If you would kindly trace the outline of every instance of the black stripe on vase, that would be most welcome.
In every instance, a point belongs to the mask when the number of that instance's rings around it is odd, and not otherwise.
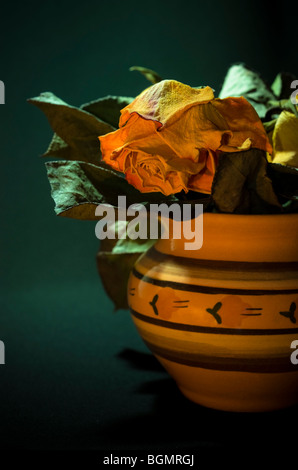
[[[179,364],[206,369],[222,371],[231,371],[255,373],[275,373],[294,372],[298,373],[297,367],[290,362],[289,357],[268,357],[264,358],[238,357],[207,356],[199,353],[189,353],[185,351],[180,351],[170,350],[161,346],[156,345],[144,339],[144,341],[152,353],[160,357]]]
[[[289,272],[293,271],[298,273],[298,262],[258,262],[236,261],[215,260],[197,259],[179,256],[172,254],[162,253],[153,246],[146,252],[146,256],[152,260],[158,262],[168,261],[169,260],[186,268],[191,268],[195,267],[200,268],[204,268],[209,270],[230,271],[235,272],[239,271],[244,272],[256,272],[285,271]]]
[[[298,328],[272,329],[247,329],[219,327],[214,327],[193,325],[174,322],[163,320],[158,318],[145,315],[130,308],[130,312],[136,319],[165,328],[199,333],[214,334],[239,335],[253,335],[255,336],[274,335],[297,334]]]
[[[203,293],[208,294],[220,294],[253,295],[278,295],[282,294],[287,295],[291,294],[298,293],[298,289],[283,289],[279,290],[273,289],[240,289],[221,287],[204,286],[186,283],[182,283],[175,281],[156,279],[148,276],[141,273],[134,267],[132,273],[136,278],[141,280],[141,281],[162,287],[169,287],[177,290],[181,290],[189,292]]]

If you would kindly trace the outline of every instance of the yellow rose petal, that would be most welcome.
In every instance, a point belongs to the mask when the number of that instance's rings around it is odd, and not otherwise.
[[[136,112],[145,119],[159,121],[162,125],[166,124],[173,118],[177,119],[184,111],[190,107],[201,103],[208,102],[214,99],[213,89],[208,86],[203,88],[193,88],[174,80],[164,80],[144,90],[141,94],[137,96],[135,100],[121,111],[121,115],[119,123],[121,128],[126,123],[132,113]]]
[[[298,119],[295,115],[288,111],[282,111],[277,120],[273,133],[272,137],[273,147],[273,152],[271,161],[274,163],[279,163],[285,165],[292,166],[298,168]]]
[[[252,142],[251,138],[247,138],[242,144],[241,146],[237,147],[237,149],[242,150],[247,150],[251,148]]]

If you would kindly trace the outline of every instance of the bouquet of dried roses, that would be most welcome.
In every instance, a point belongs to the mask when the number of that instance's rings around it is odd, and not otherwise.
[[[29,100],[45,113],[54,132],[54,136],[44,156],[59,159],[45,163],[57,215],[81,219],[96,220],[95,209],[99,204],[108,204],[117,207],[119,195],[126,195],[127,204],[140,203],[146,205],[153,203],[204,203],[204,211],[241,214],[268,214],[298,212],[298,119],[296,91],[298,81],[290,74],[280,73],[270,88],[259,75],[242,64],[235,64],[228,70],[218,97],[209,86],[193,88],[173,80],[162,80],[154,71],[134,66],[153,83],[136,97],[108,96],[83,105],[79,108],[69,105],[49,92]],[[126,308],[126,279],[135,261],[155,240],[122,239],[102,240],[98,265],[103,284],[117,308]]]

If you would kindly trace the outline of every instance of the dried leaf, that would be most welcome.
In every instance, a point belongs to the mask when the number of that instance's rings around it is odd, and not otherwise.
[[[141,253],[133,253],[117,255],[111,253],[99,252],[97,255],[97,267],[102,283],[107,294],[114,303],[115,310],[122,309],[128,309],[127,292],[127,284],[130,273],[135,263],[139,257]]]
[[[101,120],[109,124],[115,128],[118,128],[119,121],[120,115],[120,111],[135,99],[131,97],[113,96],[107,96],[82,105],[81,108],[95,116]]]
[[[150,69],[144,67],[138,66],[133,66],[129,68],[129,71],[137,71],[144,75],[146,79],[152,83],[153,84],[155,84],[161,81],[162,79],[156,72]]]
[[[274,129],[277,119],[273,119],[270,121],[264,122],[263,125],[265,130],[267,134],[270,134]],[[270,139],[270,143],[272,144],[272,139]]]
[[[285,99],[281,100],[275,100],[269,101],[270,108],[268,108],[266,115],[264,119],[267,122],[275,119],[276,120],[282,112],[283,111],[287,111],[293,114],[297,117],[298,116],[298,112],[295,105],[292,103],[290,99],[285,100]]]
[[[243,64],[235,64],[229,68],[227,73],[221,90],[219,94],[219,98],[234,97],[238,97],[242,96],[248,100],[255,109],[260,117],[260,118],[264,118],[268,109],[270,108],[270,100],[276,100],[275,96],[271,90],[261,78],[259,74],[250,69]]]
[[[298,201],[298,169],[293,167],[282,164],[276,163],[268,163],[268,175],[272,181],[275,193],[280,197],[289,200]]]
[[[129,275],[133,266],[142,253],[146,252],[155,242],[156,240],[147,239],[143,240],[139,239],[133,240],[128,237],[121,239],[117,239],[120,234],[128,229],[128,222],[123,221],[115,224],[117,226],[115,230],[116,236],[116,240],[106,239],[101,241],[100,249],[97,255],[97,268],[102,280],[103,285],[108,295],[114,303],[115,309],[128,309],[127,296],[127,284]]]
[[[292,82],[297,78],[294,75],[286,72],[280,72],[276,77],[272,85],[271,84],[271,89],[278,100],[287,99],[288,99],[291,93],[291,86]]]
[[[46,162],[47,171],[53,198],[55,202],[55,211],[57,215],[80,219],[92,220],[96,220],[95,211],[96,206],[100,204],[109,204],[117,208],[119,195],[126,195],[127,204],[154,202],[171,201],[171,198],[161,197],[155,194],[142,194],[128,183],[123,176],[112,170],[104,163],[96,165],[78,161],[56,161],[56,162]]]
[[[100,161],[101,154],[98,136],[114,131],[115,128],[86,111],[69,105],[50,92],[46,92],[37,97],[27,100],[31,103],[35,105],[44,112],[55,134],[50,145],[45,154],[48,157],[52,156],[72,160],[88,161],[90,163],[96,163]]]
[[[273,188],[272,183],[266,172],[267,168],[266,153],[258,149],[251,149],[246,151],[221,155],[213,182],[212,191],[212,198],[217,211],[225,213],[236,213],[240,214],[250,213],[257,214],[281,212],[281,207]]]
[[[70,146],[57,134],[55,132],[51,141],[46,151],[42,156],[52,158],[50,157],[60,158],[66,160],[76,160],[77,154],[81,155],[81,160],[84,160],[84,156],[84,152],[76,152],[77,149]],[[85,155],[85,158],[87,158],[87,155]],[[98,160],[98,153],[97,158]]]

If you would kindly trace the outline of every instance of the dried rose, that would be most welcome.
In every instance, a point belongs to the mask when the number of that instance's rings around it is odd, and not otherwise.
[[[122,109],[118,130],[99,137],[103,160],[113,168],[124,173],[128,182],[142,192],[161,192],[166,195],[191,190],[209,194],[219,157],[222,152],[236,152],[255,147],[271,153],[272,149],[261,121],[253,107],[243,97],[219,99],[214,98],[213,90],[209,87],[201,88],[193,88],[173,80],[164,80],[144,90],[131,104]]]

